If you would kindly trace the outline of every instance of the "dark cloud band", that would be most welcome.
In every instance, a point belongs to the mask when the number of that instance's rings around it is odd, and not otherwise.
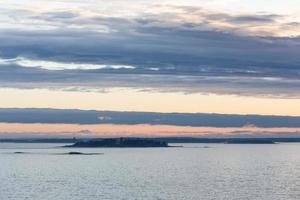
[[[198,127],[236,127],[253,126],[266,128],[279,127],[300,127],[300,117],[274,116],[246,115],[234,115],[212,114],[196,114],[174,113],[161,113],[139,112],[122,112],[100,111],[67,110],[51,109],[0,109],[0,122],[13,123],[39,123],[62,124],[127,124],[131,125],[138,124],[167,125],[187,126]]]

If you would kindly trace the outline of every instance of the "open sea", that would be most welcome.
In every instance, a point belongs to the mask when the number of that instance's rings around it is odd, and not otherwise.
[[[183,144],[184,148],[99,148],[71,149],[61,148],[62,144],[26,144],[0,143],[0,200],[123,200],[149,200],[197,200],[216,199],[241,200],[245,199],[254,200],[300,200],[300,143],[266,144]],[[104,153],[100,155],[66,155],[62,154],[71,151],[77,151],[89,153]],[[13,152],[27,152],[24,154],[17,154]]]

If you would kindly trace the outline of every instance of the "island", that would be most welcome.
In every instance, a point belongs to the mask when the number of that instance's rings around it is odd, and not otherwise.
[[[91,148],[96,147],[108,147],[123,148],[121,147],[128,148],[138,148],[157,147],[170,147],[167,142],[163,141],[154,140],[141,138],[107,138],[103,139],[97,139],[81,141],[78,141],[71,145],[63,146],[66,147],[79,147],[79,148],[83,147],[87,147]]]
[[[55,155],[103,155],[103,153],[90,153],[76,152],[70,152],[66,153],[60,153]]]

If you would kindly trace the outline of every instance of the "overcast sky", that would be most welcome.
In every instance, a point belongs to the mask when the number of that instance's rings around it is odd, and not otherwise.
[[[159,0],[116,0],[112,1],[96,0],[13,0],[0,4],[0,108],[53,108],[68,109],[164,112],[277,115],[300,116],[300,52],[300,0],[274,0],[270,1],[248,0]]]

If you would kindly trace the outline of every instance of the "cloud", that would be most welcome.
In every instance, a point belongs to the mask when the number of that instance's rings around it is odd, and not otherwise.
[[[299,98],[299,94],[300,82],[297,78],[297,74],[291,74],[290,77],[281,77],[259,76],[243,74],[228,74],[224,73],[221,77],[217,72],[203,72],[203,74],[182,74],[182,75],[162,73],[162,70],[142,69],[131,69],[130,72],[125,69],[111,69],[111,68],[92,70],[48,70],[37,68],[26,68],[15,65],[2,65],[0,68],[0,81],[1,87],[17,88],[22,89],[42,89],[44,88],[54,90],[90,92],[102,92],[109,91],[110,88],[116,88],[125,87],[133,89],[160,92],[206,93],[227,94],[236,94],[246,96],[254,96],[278,98]],[[283,74],[286,76],[289,74]]]
[[[30,124],[34,123],[51,124],[101,124],[134,125],[139,124],[162,125],[189,126],[192,127],[240,127],[244,130],[251,130],[259,127],[266,128],[285,127],[300,128],[300,117],[276,116],[248,115],[236,115],[214,114],[206,114],[200,113],[196,114],[178,113],[163,113],[141,112],[124,112],[102,111],[66,110],[68,109],[8,109],[0,108],[0,122],[9,123],[21,123]],[[87,133],[86,129],[81,129],[83,133]]]
[[[29,59],[22,57],[16,57],[18,58],[8,59],[1,59],[0,57],[0,65],[17,65],[22,67],[37,68],[45,69],[50,70],[88,70],[103,69],[107,68],[108,69],[123,69],[121,68],[128,69],[133,69],[136,67],[125,65],[113,65],[99,64],[79,63],[66,63],[50,61]]]
[[[58,137],[67,138],[78,138],[85,137],[83,138],[108,137],[186,137],[209,138],[254,138],[299,138],[299,128],[262,128],[254,127],[250,128],[238,127],[197,127],[183,126],[161,125],[140,124],[132,125],[97,124],[92,125],[88,124],[29,124],[15,123],[11,124],[5,123],[0,123],[0,138],[22,138],[26,137],[35,138],[37,137],[42,138],[60,138]],[[88,130],[92,132],[87,134],[80,130]]]
[[[104,9],[100,11],[86,5],[78,6],[76,2],[71,3],[62,1],[71,7],[62,9],[46,8],[39,10],[35,10],[29,6],[21,9],[2,8],[0,14],[8,19],[0,22],[0,82],[2,87],[34,88],[39,87],[62,89],[75,88],[85,90],[112,87],[139,87],[150,90],[231,94],[273,96],[289,98],[298,98],[300,93],[300,56],[299,22],[290,16],[267,13],[232,13],[195,6],[153,5],[135,8],[129,6],[128,10],[121,9],[114,11]]]
[[[60,11],[58,12],[46,12],[39,15],[35,17],[32,18],[37,19],[41,19],[46,21],[46,20],[50,21],[55,20],[72,19],[76,18],[80,16],[80,14],[74,12],[66,11]]]
[[[272,15],[268,14],[270,15],[243,15],[235,16],[231,17],[231,20],[227,20],[236,23],[256,23],[260,24],[261,23],[265,24],[270,23],[276,23],[276,20],[280,18],[282,18],[282,16],[278,15]]]
[[[97,118],[101,121],[108,121],[112,120],[112,117],[108,116],[100,116]]]
[[[92,134],[92,131],[88,130],[82,130],[78,131],[78,134],[83,134],[87,135]]]

